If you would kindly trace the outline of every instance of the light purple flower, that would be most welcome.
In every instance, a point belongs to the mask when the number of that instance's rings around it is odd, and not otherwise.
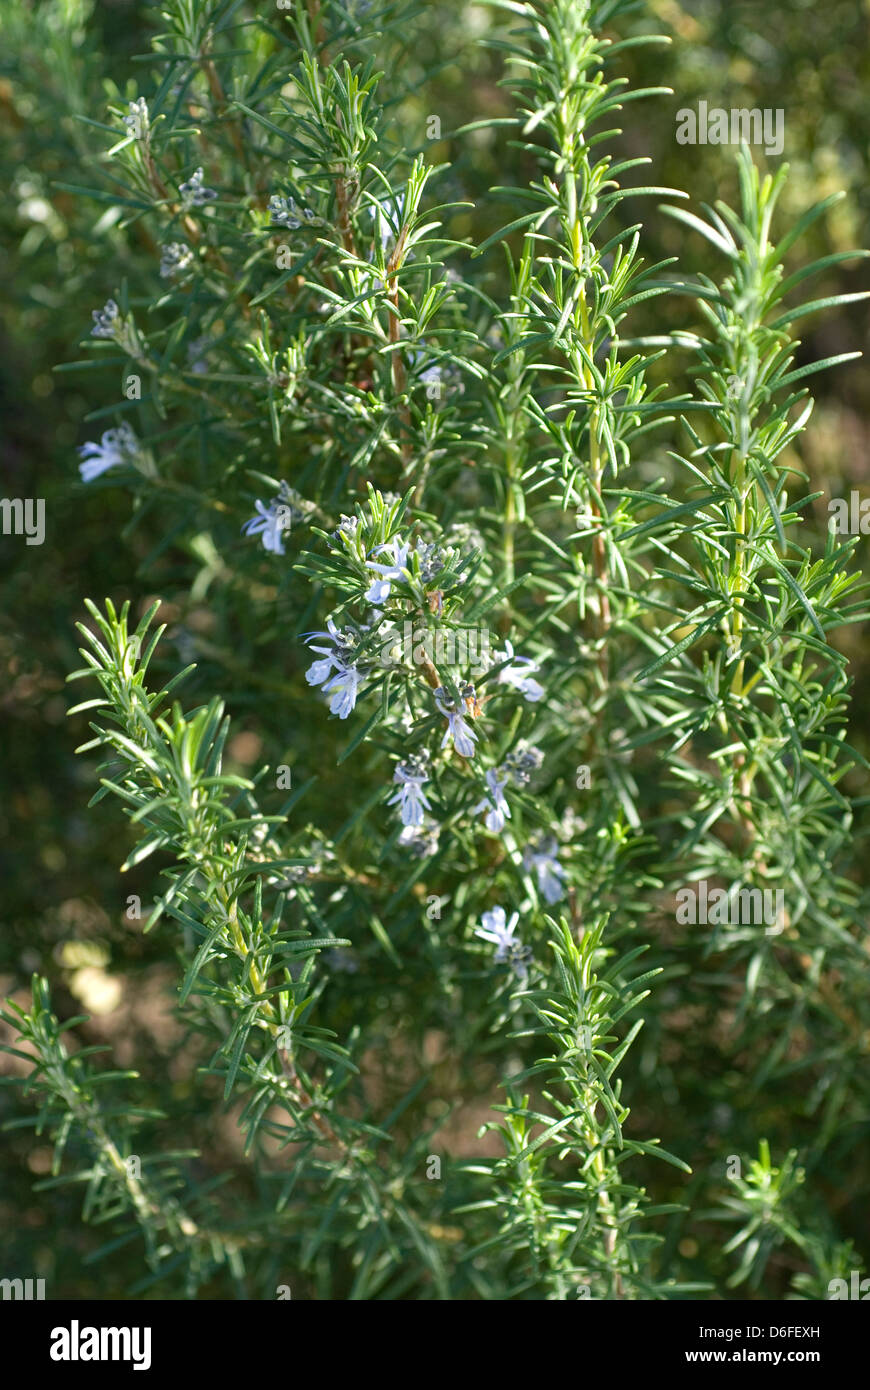
[[[306,642],[312,646],[312,650],[324,653],[329,659],[330,664],[339,662],[337,651],[342,653],[342,662],[350,644],[350,639],[336,625],[334,621],[331,617],[327,619],[327,630],[313,632],[305,635]],[[329,647],[312,645],[311,638],[322,638],[333,644]],[[320,679],[316,678],[308,682],[313,684],[320,683]],[[318,666],[322,663],[314,663]]]
[[[377,555],[387,551],[393,559],[393,564],[385,564],[371,560],[366,561],[367,568],[380,572],[381,578],[375,580],[365,594],[366,601],[379,608],[390,596],[392,582],[405,578],[409,549],[408,544],[395,539],[377,548],[373,553]]]
[[[255,505],[258,514],[243,525],[242,530],[245,535],[261,534],[264,548],[269,552],[283,555],[285,551],[281,534],[289,527],[290,508],[275,498],[267,507],[260,500],[256,500]]]
[[[333,656],[327,656],[315,662],[306,670],[306,681],[313,686],[323,686],[331,677],[334,660]],[[323,650],[321,647],[315,650]]]
[[[564,883],[565,871],[557,857],[559,851],[556,840],[549,837],[525,848],[523,863],[527,871],[534,869],[537,877],[539,890],[547,903],[551,905],[560,900],[564,895]]]
[[[321,686],[324,693],[333,692],[329,710],[342,719],[346,719],[355,707],[361,676],[355,664],[348,659],[352,644],[350,638],[338,628],[330,617],[327,621],[328,630],[308,634],[305,639],[312,647],[313,651],[321,653],[322,659],[314,662],[305,673],[307,682],[313,686]],[[312,643],[313,638],[325,638],[331,645],[319,646]]]
[[[452,737],[455,749],[461,756],[469,758],[474,756],[474,746],[477,736],[469,725],[460,711],[446,702],[444,688],[440,687],[435,692],[436,705],[447,720],[448,726],[441,743],[442,748],[446,746],[448,740]]]
[[[399,804],[402,824],[406,827],[421,827],[424,821],[424,810],[432,809],[423,788],[423,783],[428,780],[423,758],[410,758],[396,766],[393,780],[399,784],[398,789],[388,801],[388,805]]]
[[[531,678],[531,672],[538,669],[537,663],[530,658],[526,658],[515,655],[512,643],[506,640],[504,652],[495,654],[494,665],[506,661],[510,663],[498,674],[498,684],[508,684],[520,691],[529,702],[536,702],[541,699],[545,692],[543,687],[535,680]]]
[[[504,829],[505,821],[511,818],[510,808],[503,794],[507,781],[498,779],[497,770],[492,768],[486,771],[485,779],[488,787],[489,795],[474,807],[472,814],[476,815],[483,810],[488,810],[485,823],[487,828],[491,833],[498,834]]]
[[[339,668],[336,673],[322,687],[324,693],[334,692],[330,703],[330,712],[337,715],[342,720],[346,719],[354,709],[361,680],[360,672],[355,665],[347,665]]]
[[[520,979],[525,980],[528,975],[528,961],[531,955],[530,948],[522,944],[514,935],[519,918],[519,912],[514,912],[506,923],[505,910],[499,906],[481,914],[483,926],[475,929],[475,935],[496,945],[495,959],[497,963],[511,962]]]
[[[78,452],[83,461],[79,465],[82,481],[90,482],[112,467],[128,462],[132,462],[139,453],[139,442],[129,424],[124,422],[120,427],[104,432],[99,443],[91,441],[80,447]]]

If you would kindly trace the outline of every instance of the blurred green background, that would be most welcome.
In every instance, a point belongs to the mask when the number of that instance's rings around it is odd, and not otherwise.
[[[123,275],[136,276],[129,248],[102,207],[56,187],[84,182],[104,142],[75,116],[104,120],[109,98],[149,91],[148,45],[155,12],[138,0],[5,0],[0,15],[0,156],[6,193],[0,204],[2,495],[46,501],[47,535],[42,547],[27,547],[19,536],[0,537],[0,702],[0,993],[23,999],[33,970],[49,975],[60,1015],[91,1011],[84,1038],[111,1044],[116,1066],[138,1066],[156,1095],[170,1078],[174,1102],[183,1108],[194,1063],[171,1011],[172,960],[160,932],[145,938],[123,917],[128,893],[153,894],[150,863],[121,882],[117,871],[129,848],[125,823],[108,801],[86,810],[96,782],[93,758],[72,756],[87,734],[85,718],[66,719],[66,709],[86,693],[64,689],[65,674],[79,665],[75,628],[84,596],[145,604],[155,582],[142,563],[157,538],[146,526],[124,537],[130,502],[121,489],[90,494],[78,482],[76,447],[113,423],[85,419],[107,405],[105,374],[57,373],[56,366],[77,360],[94,310],[115,294]],[[733,158],[727,147],[676,145],[675,114],[684,106],[783,108],[790,179],[780,207],[780,229],[812,202],[842,188],[849,196],[813,228],[801,247],[802,259],[870,244],[870,0],[708,0],[693,4],[651,0],[636,23],[673,35],[672,48],[629,50],[621,61],[633,85],[668,85],[675,92],[627,109],[621,146],[627,156],[650,155],[648,181],[684,189],[695,202],[735,197]],[[481,239],[510,216],[486,191],[531,175],[501,128],[450,138],[450,131],[477,119],[510,113],[510,98],[499,86],[499,57],[482,43],[492,23],[488,10],[456,0],[438,0],[421,8],[396,118],[407,125],[409,144],[422,144],[427,116],[439,115],[444,136],[429,156],[447,166],[435,188],[440,199],[471,199],[478,211],[458,219],[455,232]],[[123,1259],[89,1269],[81,1260],[102,1238],[80,1224],[80,1194],[67,1188],[44,1199],[32,1190],[49,1169],[50,1147],[27,1130],[12,1130],[0,1148],[0,1273],[47,1277],[52,1297],[118,1297],[123,1291]],[[802,447],[813,490],[837,497],[869,488],[870,385],[864,360],[811,379],[818,402]],[[868,311],[863,302],[805,320],[799,363],[866,347]],[[631,209],[644,219],[648,259],[680,254],[682,270],[721,273],[702,242],[659,213],[653,199]],[[189,691],[221,690],[235,719],[231,760],[246,770],[262,756],[257,721],[234,692],[234,673],[204,663]],[[853,661],[855,688],[853,743],[869,753],[865,714],[870,676],[864,632],[850,627],[837,637]],[[835,266],[812,285],[813,297],[867,288],[865,262]],[[193,1135],[214,1167],[238,1159],[238,1141],[229,1122],[224,1131]],[[685,300],[661,301],[636,330],[649,333],[692,322]],[[706,1136],[686,1134],[690,1155],[671,1130],[666,1146],[696,1162]],[[854,1228],[860,1235],[859,1193],[831,1192],[831,1211],[855,1204]],[[172,620],[172,566],[159,587]],[[0,1120],[16,1112],[16,1097],[2,1090]],[[184,664],[184,632],[163,660]],[[827,518],[824,498],[814,504],[819,540]],[[433,79],[415,68],[417,53],[437,72]],[[681,1044],[675,1036],[669,1063],[678,1068]],[[692,1240],[680,1252],[691,1265]],[[0,1074],[15,1064],[0,1056]]]

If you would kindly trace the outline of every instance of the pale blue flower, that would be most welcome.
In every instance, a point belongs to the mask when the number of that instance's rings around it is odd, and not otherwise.
[[[534,869],[537,877],[539,890],[547,903],[551,905],[560,900],[564,895],[564,885],[565,871],[557,857],[559,850],[555,839],[549,838],[527,846],[524,855],[524,866],[527,871]]]
[[[442,686],[435,693],[436,706],[447,720],[448,726],[441,743],[443,749],[452,736],[455,750],[462,756],[468,758],[474,756],[474,747],[477,737],[459,710],[445,701],[446,692]]]
[[[375,580],[365,594],[366,600],[376,607],[380,607],[390,596],[392,582],[406,578],[409,545],[396,538],[376,548],[373,554],[387,552],[392,556],[393,564],[385,564],[371,560],[366,561],[367,568],[377,571],[382,576]]]
[[[110,429],[102,435],[100,443],[88,442],[79,448],[79,453],[83,461],[79,465],[82,481],[90,482],[112,467],[134,460],[140,449],[139,442],[129,424],[125,422],[116,429]]]
[[[340,666],[335,674],[322,687],[324,693],[334,692],[330,703],[330,711],[344,721],[354,709],[361,680],[360,672],[355,665]]]
[[[290,508],[275,498],[267,507],[259,499],[254,503],[258,514],[244,524],[242,530],[245,535],[261,534],[264,548],[269,552],[283,555],[285,551],[282,537],[289,524]]]
[[[510,962],[520,979],[525,980],[528,975],[528,964],[531,954],[531,949],[520,942],[514,935],[519,918],[519,912],[514,912],[506,923],[505,910],[499,906],[481,914],[483,926],[475,929],[475,935],[496,945],[495,960],[498,963]]]
[[[316,651],[324,654],[324,660],[314,663],[305,674],[309,684],[318,685],[326,678],[324,674],[313,674],[322,670],[329,671],[333,665],[344,664],[344,656],[349,645],[348,640],[330,616],[327,620],[327,630],[314,632],[305,635],[305,641]],[[332,644],[327,647],[314,645],[312,641],[313,637],[325,639]]]
[[[531,678],[531,672],[538,669],[537,664],[530,658],[516,656],[511,641],[506,641],[504,652],[495,654],[494,665],[506,661],[510,663],[499,673],[497,680],[501,684],[508,684],[522,693],[529,702],[536,702],[541,699],[545,692],[543,687],[535,680]]]
[[[393,780],[399,784],[398,789],[388,801],[388,805],[399,804],[402,824],[406,827],[421,827],[424,821],[424,810],[432,809],[423,788],[423,783],[428,781],[424,758],[414,757],[398,764],[395,770]]]
[[[330,617],[327,621],[328,630],[309,634],[304,639],[312,645],[312,650],[321,653],[322,659],[314,662],[305,673],[307,682],[313,686],[321,686],[324,693],[333,692],[329,710],[343,720],[347,718],[355,706],[361,675],[355,664],[349,658],[353,640],[337,628]],[[329,646],[315,645],[311,642],[313,638],[322,638],[330,642]]]
[[[310,685],[321,686],[330,678],[335,659],[331,656],[326,656],[312,664],[306,672],[306,679]],[[316,650],[323,650],[321,647]]]
[[[476,815],[483,810],[488,810],[485,823],[487,828],[491,833],[498,834],[504,829],[505,821],[511,818],[510,808],[503,794],[507,781],[499,779],[496,770],[492,768],[486,771],[485,778],[488,789],[488,796],[474,807],[472,814]]]

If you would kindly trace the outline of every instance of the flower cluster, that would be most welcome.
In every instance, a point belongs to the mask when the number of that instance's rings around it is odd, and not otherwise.
[[[276,195],[271,195],[269,202],[268,209],[272,224],[282,226],[292,230],[298,229],[305,224],[315,224],[318,220],[314,212],[308,208],[299,209],[292,197],[286,198]]]
[[[140,97],[128,103],[128,114],[123,117],[123,122],[132,136],[138,139],[145,139],[149,133],[150,125],[149,109],[146,100]]]
[[[424,611],[441,616],[445,593],[425,586],[445,583],[449,594],[467,581],[468,550],[481,540],[474,530],[453,528],[446,543],[432,538],[411,540],[398,532],[377,535],[376,520],[387,509],[402,506],[401,498],[378,495],[372,516],[342,514],[337,526],[327,536],[331,549],[339,555],[348,579],[368,573],[372,581],[358,591],[358,600],[370,605],[369,623],[341,630],[330,617],[326,630],[306,638],[320,657],[307,670],[305,679],[331,697],[329,710],[344,720],[354,708],[362,681],[358,652],[363,634],[390,631],[385,605],[395,614]],[[439,748],[455,752],[469,762],[477,756],[479,735],[473,723],[481,714],[481,698],[471,680],[434,683],[443,654],[419,641],[407,661],[406,674],[411,681],[423,669],[436,710],[446,722]],[[433,818],[429,789],[432,752],[424,746],[399,757],[393,772],[393,789],[385,804],[396,809],[402,826],[397,843],[413,856],[428,857],[437,851],[440,828]],[[481,817],[488,834],[502,835],[513,817],[507,788],[525,788],[544,761],[540,748],[521,740],[500,765],[481,769],[483,795],[471,804],[471,816]],[[494,671],[493,684],[510,689],[533,705],[544,699],[544,687],[534,676],[539,663],[518,653],[508,639],[502,649],[471,663],[473,673]],[[565,871],[559,860],[556,842],[535,840],[525,847],[522,868],[536,875],[539,891],[549,905],[564,896]],[[280,526],[275,502],[269,509],[259,502],[258,515],[245,525],[247,533],[260,532],[267,547],[280,548]],[[413,737],[417,720],[407,708],[398,719],[403,738]],[[446,657],[447,666],[453,666],[453,654]]]
[[[330,540],[334,546],[339,546],[345,539],[353,539],[356,535],[359,524],[359,519],[355,516],[350,516],[342,513],[338,526],[331,533]]]
[[[142,361],[143,347],[139,340],[133,324],[124,317],[115,301],[111,299],[100,309],[92,311],[93,325],[91,331],[92,336],[99,339],[115,341],[127,354]]]
[[[179,185],[179,192],[185,207],[196,207],[201,206],[216,199],[218,195],[216,191],[204,185],[204,174],[203,167],[198,167],[191,178]]]
[[[330,712],[345,720],[354,709],[362,675],[351,655],[356,643],[351,633],[340,631],[330,617],[327,621],[327,630],[308,634],[305,639],[314,651],[321,654],[321,659],[313,663],[305,673],[308,684],[321,687],[325,693],[331,693]],[[328,645],[316,645],[314,639],[326,641]]]
[[[527,786],[531,780],[532,774],[542,766],[544,759],[544,755],[540,749],[530,745],[522,739],[513,751],[505,757],[503,767],[509,774],[518,787]]]
[[[123,326],[123,320],[116,302],[110,298],[102,309],[92,311],[92,317],[95,324],[91,330],[94,337],[113,340],[117,338]]]
[[[184,243],[174,242],[162,246],[159,272],[161,279],[171,279],[180,275],[192,265],[194,260],[193,250]]]

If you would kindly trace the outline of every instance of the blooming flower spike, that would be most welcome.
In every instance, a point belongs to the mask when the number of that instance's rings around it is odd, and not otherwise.
[[[347,718],[354,708],[362,676],[355,663],[349,659],[352,640],[337,627],[331,617],[327,621],[328,631],[308,634],[305,640],[312,645],[312,650],[322,654],[322,659],[314,662],[306,671],[306,680],[312,686],[321,686],[324,693],[332,693],[330,711],[342,719]],[[331,644],[327,646],[312,644],[312,638],[324,638]]]

